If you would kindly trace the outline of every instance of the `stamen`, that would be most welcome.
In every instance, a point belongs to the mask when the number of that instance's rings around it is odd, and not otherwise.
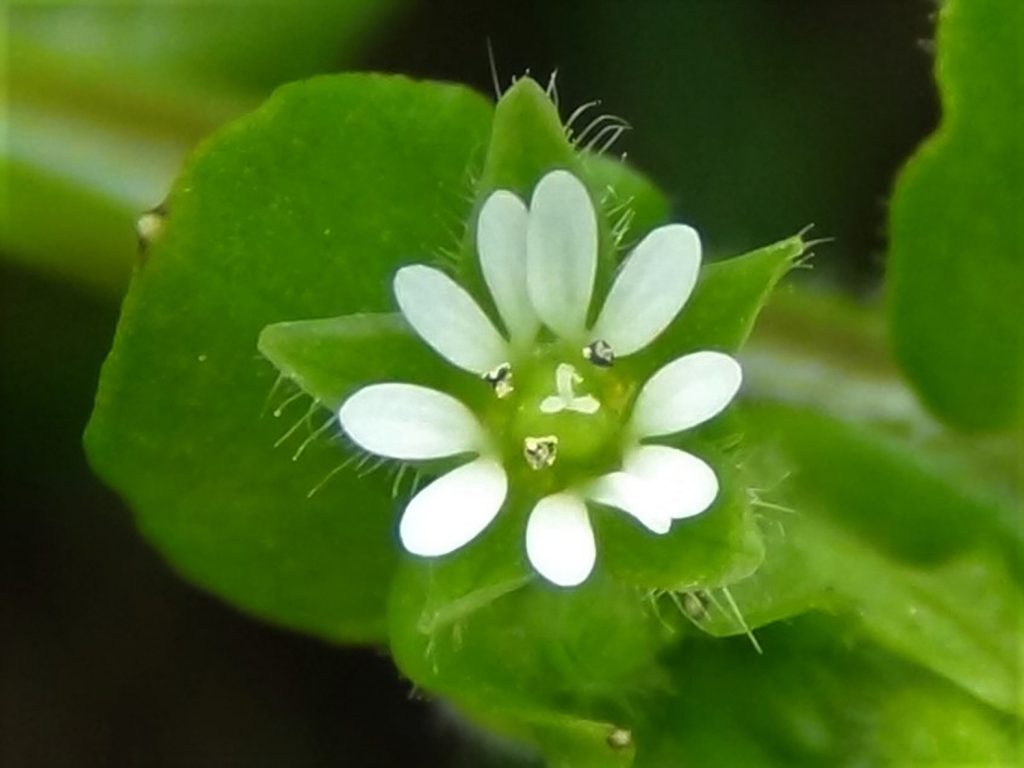
[[[583,357],[594,365],[601,367],[610,367],[614,364],[615,356],[614,352],[609,344],[605,340],[597,339],[589,345],[583,348],[582,353]]]
[[[523,444],[523,454],[528,465],[534,470],[540,470],[552,466],[555,462],[557,457],[558,437],[553,435],[538,437],[525,437]]]
[[[500,399],[507,397],[514,391],[514,380],[510,363],[503,363],[481,377],[492,386],[495,392],[496,396]]]

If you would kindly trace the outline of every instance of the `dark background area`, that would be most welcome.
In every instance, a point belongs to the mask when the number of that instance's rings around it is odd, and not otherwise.
[[[339,649],[252,620],[181,581],[135,531],[130,512],[91,476],[79,446],[98,372],[116,324],[116,305],[10,266],[0,268],[0,489],[0,767],[13,768],[75,766],[477,766],[483,760],[437,708],[415,697],[379,649]],[[668,190],[679,218],[698,226],[712,255],[727,255],[786,236],[812,222],[819,236],[835,237],[812,277],[869,296],[875,293],[882,267],[885,203],[896,169],[938,120],[928,47],[933,6],[925,0],[879,0],[857,3],[784,0],[701,2],[493,3],[441,0],[411,5],[391,18],[362,49],[353,66],[458,81],[492,93],[486,43],[490,39],[502,81],[529,68],[542,81],[556,65],[563,112],[599,96],[602,110],[626,117],[635,129],[617,148]]]

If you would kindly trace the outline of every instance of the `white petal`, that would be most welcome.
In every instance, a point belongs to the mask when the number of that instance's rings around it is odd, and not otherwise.
[[[697,425],[717,415],[733,398],[741,385],[742,373],[739,363],[726,354],[713,351],[701,351],[678,358],[657,371],[645,384],[637,398],[632,417],[632,428],[639,437],[645,437],[671,434]]]
[[[609,293],[591,336],[606,341],[617,356],[629,355],[648,345],[671,323],[688,299],[697,279],[701,257],[701,246],[697,232],[688,226],[676,224],[658,228],[647,235],[630,254],[620,271]]]
[[[484,433],[475,416],[465,405],[447,394],[429,388],[403,383],[385,383],[366,387],[357,391],[342,404],[338,416],[342,428],[362,448],[377,455],[404,460],[418,460],[440,458],[482,449],[485,444]]]
[[[719,486],[715,473],[703,460],[685,452],[668,446],[639,446],[625,456],[624,471],[645,480],[657,496],[661,509],[673,519],[681,519],[697,515],[706,510],[717,497]]]
[[[499,512],[506,496],[507,486],[506,474],[500,464],[491,459],[481,458],[445,474],[417,493],[407,506],[400,523],[399,534],[403,545],[410,553],[423,556],[440,556],[451,552],[466,544],[483,531]]]
[[[528,295],[526,279],[526,238],[528,215],[525,203],[510,191],[498,190],[488,197],[479,214],[476,237],[482,273],[497,308],[515,344],[524,345],[532,341],[539,325]]]
[[[529,559],[535,569],[546,579],[559,586],[570,587],[582,583],[592,571],[596,558],[596,546],[594,536],[583,501],[572,493],[560,493],[543,498],[534,508],[529,518],[526,533],[526,546]]]
[[[451,278],[439,270],[421,265],[414,265],[399,269],[394,280],[394,291],[403,315],[423,340],[441,355],[460,368],[481,375],[489,372],[508,359],[507,344],[484,313],[469,294]]]
[[[561,337],[576,342],[583,337],[597,267],[597,226],[594,208],[586,188],[575,176],[564,170],[556,170],[543,177],[535,189],[530,206],[527,235],[527,285],[533,306],[540,319]]]
[[[620,509],[634,517],[652,532],[660,534],[667,533],[671,525],[671,519],[661,505],[657,493],[647,482],[636,476],[621,471],[607,474],[598,478],[587,489],[587,494],[593,501]]]

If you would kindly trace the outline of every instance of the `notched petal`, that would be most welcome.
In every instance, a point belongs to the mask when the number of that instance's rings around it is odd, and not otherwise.
[[[671,518],[661,506],[656,492],[643,479],[623,471],[609,473],[598,478],[586,489],[588,497],[595,502],[617,508],[632,516],[652,532],[659,534],[667,534],[671,525]]]
[[[338,416],[341,426],[353,441],[366,450],[377,455],[404,460],[427,460],[482,450],[486,446],[483,430],[473,413],[463,404],[449,395],[426,387],[402,383],[385,383],[368,386],[357,391],[342,404]]]
[[[580,340],[583,335],[597,268],[597,222],[594,207],[586,188],[575,176],[565,170],[556,170],[543,177],[535,189],[530,205],[527,233],[527,284],[532,304],[539,318],[562,338],[569,340]]]
[[[482,206],[477,222],[477,245],[482,273],[497,308],[516,346],[525,346],[532,341],[539,327],[539,322],[529,298],[526,275],[528,214],[526,204],[514,194],[506,190],[498,190],[489,196]]]
[[[585,505],[581,499],[572,493],[560,493],[543,498],[534,508],[527,523],[526,538],[527,555],[534,568],[547,580],[559,586],[568,587],[577,586],[587,579],[593,568],[596,560],[596,543]]]
[[[742,382],[742,373],[739,363],[728,355],[714,351],[700,351],[676,359],[659,370],[645,383],[638,396],[631,419],[632,431],[641,438],[672,434],[693,427],[710,419],[722,411],[736,395]]]
[[[445,555],[467,544],[484,530],[498,514],[504,502],[507,491],[507,477],[500,464],[490,458],[480,458],[440,477],[415,495],[406,508],[399,525],[399,535],[405,549],[413,554],[429,557]]]
[[[657,498],[660,507],[671,519],[683,519],[700,514],[711,506],[719,492],[719,484],[715,473],[709,465],[696,456],[671,447],[650,445],[638,447],[627,454],[624,460],[624,471],[645,480]]]
[[[419,336],[438,353],[458,367],[481,376],[508,359],[508,345],[482,310],[468,293],[447,275],[436,269],[421,265],[413,265],[399,269],[394,280],[394,292],[402,313]]]
[[[650,344],[676,317],[691,294],[698,276],[701,258],[701,243],[696,231],[686,225],[674,224],[654,229],[634,249],[624,263],[607,297],[592,334],[593,338],[605,340],[619,357],[631,354]]]

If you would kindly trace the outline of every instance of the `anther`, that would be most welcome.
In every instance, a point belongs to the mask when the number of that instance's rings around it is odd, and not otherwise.
[[[540,470],[552,466],[557,458],[558,438],[553,435],[538,437],[525,437],[523,444],[523,455],[528,465],[534,470]]]
[[[697,592],[688,592],[683,594],[682,599],[682,608],[686,616],[692,620],[697,621],[704,620],[707,616],[707,599]]]
[[[633,742],[632,734],[630,730],[623,728],[616,728],[607,735],[607,743],[612,749],[619,750],[628,748]]]
[[[514,383],[512,369],[510,364],[506,362],[501,364],[492,370],[484,374],[482,378],[491,385],[499,399],[505,398],[514,391]]]
[[[594,365],[601,367],[610,367],[614,364],[615,356],[614,352],[609,344],[605,340],[598,339],[582,349],[582,353],[583,357]]]
[[[166,204],[162,203],[156,207],[140,215],[135,224],[135,231],[138,241],[140,253],[144,253],[162,234],[167,213]]]

